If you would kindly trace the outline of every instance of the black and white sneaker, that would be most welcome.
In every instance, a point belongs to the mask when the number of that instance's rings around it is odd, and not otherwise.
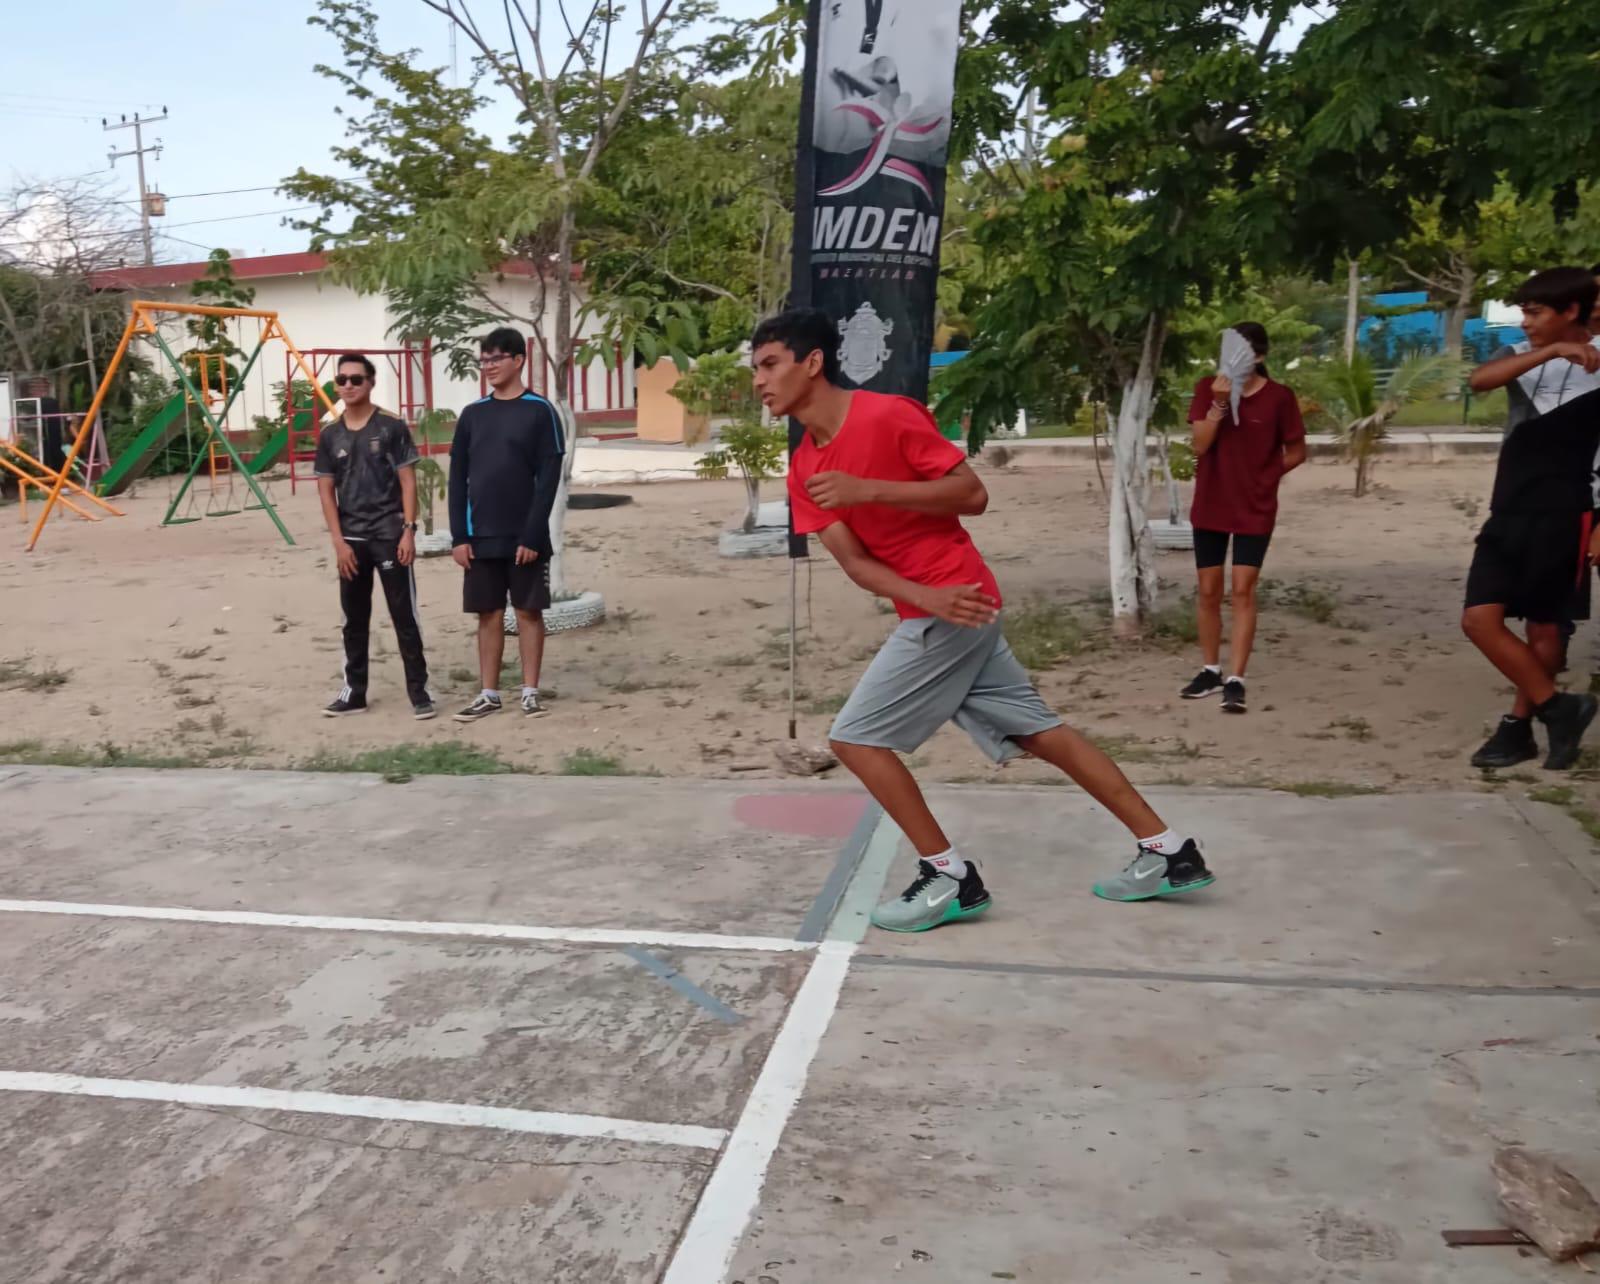
[[[1222,710],[1227,713],[1242,714],[1247,712],[1245,683],[1235,677],[1226,681],[1223,686]]]
[[[357,697],[346,688],[328,705],[322,711],[323,716],[332,718],[349,716],[366,712],[368,706],[365,697]]]
[[[454,720],[459,723],[473,723],[501,711],[503,707],[501,700],[480,694],[472,703],[454,715]]]
[[[431,720],[437,717],[437,709],[431,701],[424,701],[413,705],[413,718],[417,721],[424,721]]]
[[[1219,673],[1209,668],[1203,668],[1189,684],[1180,692],[1183,699],[1200,699],[1211,695],[1221,690],[1223,683]]]
[[[546,718],[550,716],[550,706],[546,704],[537,691],[523,691],[522,696],[522,717],[527,718]]]

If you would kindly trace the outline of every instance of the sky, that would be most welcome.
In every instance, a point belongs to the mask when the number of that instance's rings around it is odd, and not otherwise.
[[[0,44],[0,180],[6,183],[93,174],[110,177],[136,212],[138,179],[132,156],[110,165],[106,153],[133,147],[133,130],[103,131],[100,119],[168,114],[168,119],[145,130],[145,143],[162,142],[161,156],[146,156],[147,182],[169,197],[166,218],[154,220],[160,261],[200,259],[218,245],[242,256],[305,249],[304,235],[282,225],[292,203],[271,189],[302,165],[316,172],[332,169],[328,150],[342,137],[342,122],[332,113],[345,99],[336,85],[312,71],[316,63],[336,60],[338,50],[328,33],[306,25],[314,0],[161,0],[136,6],[125,0],[71,0],[71,39],[62,39],[63,8],[47,3],[8,5],[5,39]],[[448,21],[417,0],[375,0],[384,40],[391,47],[419,47],[425,62],[444,67],[450,59]],[[767,0],[721,0],[722,11],[730,17],[756,17],[771,8]],[[476,0],[475,11],[484,23],[500,9],[492,0]],[[460,66],[467,69],[465,42],[461,42]]]

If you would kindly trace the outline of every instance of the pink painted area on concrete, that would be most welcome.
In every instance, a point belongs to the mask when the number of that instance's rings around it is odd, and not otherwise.
[[[741,796],[735,800],[733,811],[736,819],[749,826],[767,831],[807,836],[844,838],[850,835],[866,810],[869,801],[865,795],[785,793]]]

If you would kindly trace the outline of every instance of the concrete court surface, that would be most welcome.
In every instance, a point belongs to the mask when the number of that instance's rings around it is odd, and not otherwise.
[[[1600,1190],[1600,863],[1575,827],[1553,810],[1487,794],[1310,799],[1253,792],[1156,791],[1163,812],[1203,836],[1222,881],[1187,901],[1117,907],[1088,897],[1086,883],[1127,854],[1114,825],[1074,790],[941,789],[936,800],[961,846],[984,859],[997,906],[985,919],[910,938],[863,931],[865,907],[910,871],[896,834],[846,786],[510,777],[421,779],[399,786],[356,775],[0,769],[0,1282],[511,1282],[800,1284],[964,1281],[1464,1284],[1579,1277],[1513,1248],[1447,1250],[1440,1230],[1497,1224],[1487,1158],[1507,1140],[1554,1151]]]

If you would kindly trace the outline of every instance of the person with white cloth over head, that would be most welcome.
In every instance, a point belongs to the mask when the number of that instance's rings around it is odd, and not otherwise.
[[[1204,667],[1180,693],[1184,699],[1198,699],[1220,692],[1224,711],[1242,715],[1246,710],[1245,676],[1253,644],[1257,618],[1256,590],[1263,562],[1276,523],[1279,485],[1283,476],[1306,460],[1305,432],[1297,398],[1289,388],[1269,378],[1264,361],[1270,347],[1264,326],[1242,321],[1223,332],[1217,375],[1198,381],[1188,414],[1197,464],[1191,515],[1197,573],[1197,618]],[[1232,546],[1232,628],[1229,672],[1224,678],[1221,665],[1223,570]]]

